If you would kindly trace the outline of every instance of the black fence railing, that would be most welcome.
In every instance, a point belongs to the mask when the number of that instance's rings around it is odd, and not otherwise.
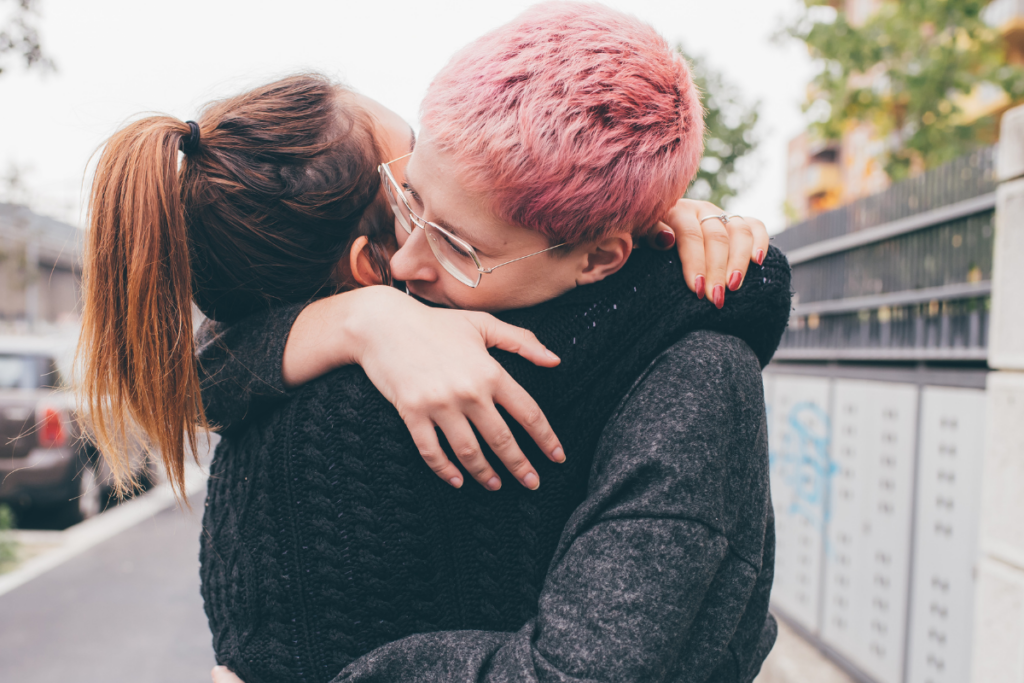
[[[881,193],[861,199],[788,228],[775,237],[776,246],[787,252],[807,245],[895,221],[995,191],[995,147],[986,147],[898,184]]]
[[[985,148],[871,196],[788,229],[775,237],[775,243],[793,260],[794,313],[777,358],[783,360],[984,360],[986,356],[989,300],[994,240],[994,148]]]
[[[794,266],[793,285],[798,295],[798,303],[823,301],[907,291],[970,282],[987,281],[991,279],[993,255],[993,212],[986,212],[861,247],[832,254]]]
[[[981,360],[985,359],[989,313],[989,300],[986,296],[969,299],[951,300],[898,306],[887,306],[831,315],[796,316],[786,334],[779,360],[937,360]]]

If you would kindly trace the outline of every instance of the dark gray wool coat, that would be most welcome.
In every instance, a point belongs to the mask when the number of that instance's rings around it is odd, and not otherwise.
[[[202,546],[203,593],[219,660],[248,682],[337,681],[751,681],[773,643],[776,627],[767,611],[774,541],[767,473],[767,443],[759,365],[769,360],[789,316],[789,270],[775,249],[720,312],[684,291],[677,262],[665,255],[638,251],[620,274],[535,308],[502,316],[533,331],[564,360],[557,370],[544,370],[502,353],[498,359],[539,402],[566,446],[567,464],[556,465],[541,457],[523,432],[512,428],[541,475],[542,489],[533,493],[513,484],[491,494],[471,482],[458,492],[436,479],[423,464],[394,409],[376,392],[358,367],[342,369],[289,394],[280,383],[280,356],[297,306],[228,327],[207,326],[202,350],[206,407],[225,432],[213,464]],[[693,330],[717,329],[736,336]]]

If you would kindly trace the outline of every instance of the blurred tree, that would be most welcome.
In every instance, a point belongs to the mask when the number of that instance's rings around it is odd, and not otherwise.
[[[55,68],[53,61],[43,53],[37,25],[39,0],[0,0],[0,75],[11,61],[23,61],[26,67],[50,70]]]
[[[993,116],[972,117],[963,110],[971,96],[994,90],[1009,102],[1024,97],[1024,68],[1007,62],[1006,48],[999,32],[985,23],[981,14],[990,0],[887,0],[863,25],[852,25],[838,0],[804,0],[806,12],[782,32],[805,42],[820,69],[811,86],[805,109],[812,114],[814,131],[828,139],[839,139],[849,124],[868,122],[887,143],[883,164],[892,181],[902,180],[915,170],[939,165],[993,140],[996,133]]]
[[[743,188],[746,180],[737,169],[738,162],[754,151],[759,141],[756,135],[759,102],[749,105],[743,102],[736,87],[729,83],[701,57],[689,57],[695,82],[702,93],[705,110],[706,147],[699,171],[687,192],[687,197],[709,201],[722,207]]]

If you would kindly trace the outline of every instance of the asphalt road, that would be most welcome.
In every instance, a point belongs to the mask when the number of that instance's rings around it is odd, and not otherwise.
[[[210,636],[199,591],[198,551],[203,495],[190,496],[193,512],[169,508],[0,597],[0,681],[14,683],[196,683],[210,680],[209,673],[214,662]]]

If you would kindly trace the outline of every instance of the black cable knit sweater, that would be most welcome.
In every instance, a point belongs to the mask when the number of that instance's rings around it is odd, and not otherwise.
[[[500,362],[538,401],[566,448],[567,463],[557,466],[542,456],[523,431],[512,425],[518,441],[537,468],[544,485],[535,493],[514,485],[492,494],[471,483],[458,492],[436,479],[421,460],[400,418],[357,367],[343,368],[288,395],[280,384],[280,357],[295,311],[257,318],[228,328],[207,326],[201,352],[204,371],[204,397],[211,420],[226,427],[211,472],[201,554],[203,593],[219,662],[232,668],[248,683],[329,680],[349,664],[387,644],[412,635],[445,631],[516,632],[537,615],[540,591],[568,521],[588,496],[588,479],[601,432],[623,397],[652,361],[693,329],[712,329],[744,339],[763,365],[771,358],[789,316],[789,268],[779,251],[771,249],[763,267],[753,267],[742,290],[731,295],[723,312],[686,292],[676,259],[660,253],[637,251],[619,274],[536,307],[501,315],[506,321],[529,328],[563,360],[558,369],[540,369],[510,354],[497,352]],[[725,618],[742,621],[751,632],[732,635],[748,645],[745,657],[765,655],[762,633],[768,618],[766,592],[752,616],[744,602]],[[771,557],[765,529],[770,509],[762,505],[750,525],[761,530],[761,554]],[[770,563],[757,567],[770,586]],[[358,680],[391,680],[371,675]]]

